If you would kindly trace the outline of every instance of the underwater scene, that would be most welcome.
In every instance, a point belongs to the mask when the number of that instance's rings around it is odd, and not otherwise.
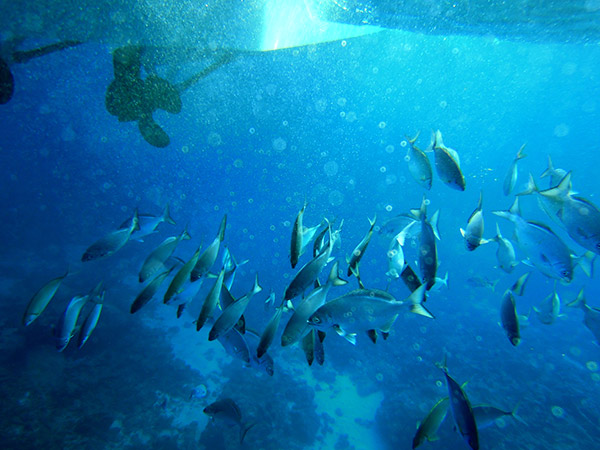
[[[0,7],[0,231],[5,240],[0,255],[0,443],[2,449],[445,449],[597,449],[600,438],[600,286],[595,261],[600,250],[600,0],[547,1],[319,0],[125,0],[35,1],[3,3]]]

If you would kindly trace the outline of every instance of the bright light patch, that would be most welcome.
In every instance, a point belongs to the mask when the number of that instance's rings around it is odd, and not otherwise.
[[[265,6],[264,24],[261,50],[264,51],[281,49],[301,46],[334,41],[370,34],[381,31],[379,27],[369,26],[358,26],[329,22],[322,20],[316,16],[309,0],[268,0]]]

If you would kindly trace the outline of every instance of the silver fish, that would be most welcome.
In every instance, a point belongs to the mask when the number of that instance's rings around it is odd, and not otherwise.
[[[224,270],[222,269],[213,286],[209,292],[203,304],[198,318],[196,322],[196,330],[199,331],[203,326],[212,314],[216,307],[219,299],[221,295],[222,285],[223,287]]]
[[[236,328],[232,328],[229,332],[216,338],[224,348],[227,353],[242,360],[247,363],[250,363],[251,355],[248,345],[244,337]]]
[[[511,163],[504,180],[503,186],[503,190],[505,197],[511,194],[515,186],[517,181],[518,173],[517,164],[519,160],[527,156],[522,153],[526,145],[527,144],[523,144],[519,150],[517,154]]]
[[[460,191],[464,191],[466,187],[466,183],[460,167],[460,162],[456,151],[445,146],[443,142],[441,132],[438,130],[436,134],[434,150],[435,158],[435,164],[438,175],[445,184],[452,188]]]
[[[97,241],[86,250],[81,259],[84,262],[112,255],[124,246],[129,240],[133,232],[139,229],[138,214],[136,209],[132,218],[130,227],[112,232]]]
[[[276,309],[274,314],[266,326],[262,334],[261,333],[260,341],[257,347],[257,357],[260,358],[266,353],[272,342],[279,327],[281,316],[283,312],[283,307],[281,306]]]
[[[222,313],[217,319],[210,330],[208,339],[211,341],[226,333],[236,325],[243,314],[253,296],[262,291],[262,287],[258,284],[258,275],[256,275],[254,286],[250,292],[241,298],[230,304],[225,308]]]
[[[222,260],[222,265],[225,271],[223,284],[227,289],[231,290],[235,277],[238,268],[246,263],[250,260],[245,260],[239,263],[235,259],[231,253],[228,247],[225,247]]]
[[[82,308],[86,304],[89,299],[89,295],[77,296],[73,297],[62,314],[54,331],[55,342],[57,350],[61,352],[66,348],[72,337]]]
[[[67,276],[69,272],[68,271],[60,277],[51,280],[38,290],[31,299],[24,313],[22,322],[24,326],[28,326],[30,324],[40,316],[55,295],[62,282]]]
[[[249,363],[250,367],[258,368],[266,373],[270,376],[274,376],[274,362],[269,353],[265,353],[259,358],[257,357],[257,353],[260,337],[257,332],[251,329],[247,329],[244,335],[250,352],[250,361]]]
[[[398,301],[389,293],[375,289],[358,289],[328,302],[317,309],[308,320],[313,327],[323,331],[333,328],[336,332],[353,344],[356,342],[356,332],[361,331],[378,330],[385,333],[389,332],[398,315],[409,306],[411,312],[430,318],[434,317],[422,304],[425,300],[425,286],[421,285],[404,301]]]
[[[405,261],[403,249],[406,237],[411,229],[412,229],[417,222],[413,221],[406,226],[402,231],[395,236],[391,242],[387,253],[388,261],[388,271],[386,275],[391,278],[398,279],[403,270],[405,265]]]
[[[561,317],[560,310],[561,303],[560,298],[556,290],[556,284],[552,293],[540,304],[539,308],[534,306],[533,309],[541,323],[548,325],[553,324],[558,317]]]
[[[548,165],[546,169],[542,173],[539,178],[549,177],[549,187],[551,188],[559,184],[562,179],[564,178],[567,173],[567,171],[563,169],[558,168],[554,168],[550,155],[548,155]],[[571,186],[568,187],[571,189]]]
[[[509,340],[513,346],[519,345],[521,339],[519,321],[516,311],[515,300],[514,296],[511,290],[507,290],[503,295],[500,312],[502,328],[504,329]]]
[[[149,283],[142,290],[136,297],[132,303],[130,309],[130,313],[133,314],[138,311],[150,301],[154,296],[163,282],[170,273],[172,269],[163,272],[158,275]]]
[[[414,145],[420,133],[420,131],[413,139],[407,138],[410,145],[405,159],[408,163],[408,167],[412,177],[425,189],[430,190],[432,185],[432,170],[430,162],[425,152]]]
[[[464,439],[473,450],[479,450],[479,445],[478,432],[474,415],[470,402],[462,387],[449,375],[444,363],[442,369],[446,378],[449,397],[452,414],[457,428]]]
[[[489,242],[483,238],[484,228],[484,223],[482,207],[482,191],[480,194],[477,208],[472,213],[468,220],[466,230],[460,228],[461,235],[463,236],[467,250],[472,251],[481,245]]]
[[[295,308],[293,313],[286,325],[281,338],[281,345],[284,347],[299,341],[310,329],[308,321],[310,317],[318,308],[324,304],[328,293],[332,286],[340,286],[348,283],[344,280],[340,279],[338,275],[339,263],[336,261],[330,272],[328,280],[326,284],[315,289]]]
[[[373,220],[369,219],[370,229],[353,251],[350,257],[351,258],[347,258],[348,268],[347,277],[358,273],[358,265],[366,250],[371,239],[376,221],[376,215]]]
[[[511,242],[507,239],[502,236],[500,229],[496,222],[496,236],[490,240],[497,242],[498,246],[496,253],[497,260],[500,268],[507,273],[511,273],[518,264],[518,262],[516,259],[516,254],[513,246]]]
[[[329,233],[330,237],[326,249],[313,259],[305,264],[296,274],[287,287],[284,294],[284,300],[290,300],[300,295],[310,286],[315,282],[322,270],[329,261],[333,245],[330,226],[329,227]]]
[[[209,405],[203,409],[203,412],[209,416],[213,420],[219,420],[229,424],[239,425],[240,429],[240,444],[242,444],[248,430],[253,427],[256,423],[247,424],[242,422],[242,416],[238,406],[232,399],[227,398],[225,399],[219,400]]]
[[[149,235],[156,233],[158,226],[162,223],[168,223],[174,225],[176,224],[170,215],[169,205],[167,203],[161,216],[156,216],[145,214],[138,214],[138,219],[139,229],[132,233],[132,239],[139,240]],[[128,219],[119,226],[119,229],[125,229],[130,227],[132,219]]]
[[[600,345],[600,308],[592,307],[588,306],[584,295],[584,288],[582,288],[579,293],[575,300],[566,305],[569,307],[579,307],[583,310],[584,314],[584,324],[593,334],[595,338],[597,344]]]
[[[507,211],[494,211],[493,213],[499,216],[507,219],[514,223],[515,227],[515,234],[518,245],[528,258],[531,263],[546,276],[558,279],[568,283],[573,279],[573,264],[570,251],[560,238],[549,228],[545,225],[538,223],[525,221],[521,216],[517,197],[511,208]]]
[[[439,439],[436,435],[437,430],[446,417],[449,406],[449,397],[444,397],[437,402],[432,408],[422,422],[418,423],[417,431],[413,439],[412,449],[414,449],[421,445],[426,440],[431,441],[435,441]]]
[[[477,426],[479,430],[486,428],[494,424],[499,419],[506,416],[510,416],[522,423],[526,425],[528,424],[516,414],[519,404],[511,411],[505,411],[490,405],[480,404],[482,405],[473,406],[473,412]]]
[[[531,273],[532,272],[526,272],[525,274],[521,275],[513,285],[511,288],[511,290],[515,295],[519,296],[523,296],[525,287]]]
[[[165,293],[162,301],[166,304],[170,303],[173,298],[178,294],[183,292],[185,283],[189,280],[190,275],[198,260],[200,253],[200,248],[198,248],[190,260],[183,265],[176,274],[169,285]]]
[[[213,241],[200,256],[195,267],[194,268],[191,273],[191,282],[195,281],[204,276],[208,273],[215,262],[220,248],[220,244],[224,239],[227,219],[227,215],[223,216],[217,235]]]
[[[419,244],[419,266],[421,273],[421,280],[426,286],[427,290],[431,289],[435,283],[438,264],[437,255],[437,251],[435,235],[433,228],[427,220],[426,213],[426,200],[424,196],[420,211],[421,229],[421,236]]]
[[[184,239],[188,240],[191,238],[186,229],[178,236],[172,236],[167,238],[152,251],[145,260],[139,272],[139,282],[142,283],[144,282],[160,271],[164,271],[166,267],[166,263],[175,250],[178,244]]]
[[[81,328],[80,332],[78,336],[78,348],[81,349],[85,344],[88,340],[92,333],[95,329],[99,320],[100,315],[103,307],[103,303],[95,303],[93,307],[88,314]]]
[[[290,253],[290,257],[291,267],[294,268],[298,262],[300,256],[303,248],[303,223],[302,225],[304,212],[307,205],[306,201],[298,213],[293,226],[292,231]]]

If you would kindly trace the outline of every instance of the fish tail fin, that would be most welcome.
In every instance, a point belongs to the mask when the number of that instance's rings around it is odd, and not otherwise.
[[[492,211],[492,213],[498,216],[509,220],[513,222],[516,222],[516,217],[520,217],[521,213],[519,205],[519,197],[515,197],[515,200],[509,210],[503,211]]]
[[[548,155],[548,164],[547,169],[544,170],[540,176],[540,178],[543,178],[551,175],[554,171],[554,169],[551,157],[552,156]]]
[[[520,148],[517,154],[515,159],[518,160],[525,158],[527,155],[523,153],[523,151],[527,144],[525,142]]]
[[[170,208],[168,202],[165,206],[162,216],[163,221],[173,225],[176,225],[176,223],[172,218],[170,214]]]
[[[420,132],[422,131],[418,130],[414,138],[408,138],[410,137],[406,136],[407,141],[412,145],[415,143],[420,135]]]
[[[259,285],[258,274],[256,274],[255,279],[254,285],[252,290],[252,294],[254,295],[262,291],[264,289]]]
[[[422,305],[426,300],[426,284],[422,284],[410,295],[407,301],[410,305],[410,310],[412,313],[420,315],[433,319],[436,318]]]
[[[223,242],[225,234],[226,225],[227,221],[227,215],[226,213],[223,217],[220,225],[218,234],[220,242]]]
[[[516,420],[522,423],[523,425],[528,426],[528,423],[518,415],[517,416],[517,411],[520,406],[522,402],[522,400],[520,400],[511,412],[511,416]]]
[[[496,241],[502,239],[502,236],[500,228],[499,229],[499,225],[496,221],[496,236],[492,239]]]
[[[589,278],[593,278],[594,272],[594,262],[596,258],[596,254],[590,251],[586,251],[582,256],[576,257],[576,264],[579,265],[584,272]]]
[[[439,231],[438,226],[439,214],[439,210],[435,210],[437,211],[432,215],[430,222],[431,227],[432,225],[433,232],[437,240],[441,240]]]
[[[445,351],[444,354],[442,361],[436,362],[435,361],[434,365],[445,373],[447,374],[448,373],[447,364],[447,355]]]
[[[373,219],[368,219],[370,224],[370,229],[372,230],[375,225],[377,217],[377,215],[375,214]]]
[[[584,294],[584,288],[582,287],[576,298],[565,306],[570,307],[579,307],[585,310],[587,305],[586,300]]]
[[[496,287],[500,280],[501,279],[498,279],[493,282],[492,283],[491,288],[492,286],[492,290],[495,294],[496,290]]]
[[[133,215],[132,220],[133,230],[131,231],[136,231],[140,230],[139,220],[139,216],[138,209],[136,208]]]
[[[336,261],[331,270],[328,278],[328,282],[326,283],[330,283],[334,286],[342,286],[348,283],[348,281],[344,280],[339,277],[339,262]]]
[[[445,276],[442,280],[443,284],[445,285],[448,290],[449,288],[448,280],[449,272],[446,272]]]
[[[530,195],[536,192],[540,192],[531,173],[529,173],[529,176],[526,188],[523,191],[516,194],[517,197],[521,196]]]
[[[182,231],[181,240],[191,240],[191,236],[188,231],[188,225],[190,224],[186,224],[186,225],[183,232]]]
[[[251,423],[243,424],[240,428],[240,444],[243,444],[244,439],[248,431],[252,428],[257,425],[257,422],[249,422]]]
[[[569,196],[571,185],[571,177],[572,173],[570,170],[562,179],[557,186],[546,190],[539,193],[547,198],[554,199],[565,199]]]
[[[440,130],[438,130],[435,132],[434,143],[434,148],[443,148],[444,146],[442,135]]]

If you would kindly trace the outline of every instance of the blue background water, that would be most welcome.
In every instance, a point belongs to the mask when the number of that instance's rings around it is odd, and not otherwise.
[[[167,415],[159,406],[159,391],[183,403],[194,383],[212,378],[216,393],[235,397],[245,416],[256,416],[262,431],[249,431],[246,445],[280,449],[285,438],[287,448],[326,448],[326,441],[312,440],[328,431],[347,433],[340,424],[352,412],[341,407],[337,416],[318,416],[308,373],[335,392],[335,374],[348,374],[361,396],[381,392],[385,399],[364,425],[387,448],[409,448],[417,422],[445,392],[441,372],[432,365],[447,351],[450,373],[460,382],[469,381],[467,392],[473,403],[491,403],[509,411],[520,401],[519,413],[528,426],[506,419],[506,429],[493,427],[480,432],[481,448],[595,448],[600,423],[597,366],[585,367],[600,356],[579,310],[570,310],[553,326],[544,326],[533,315],[519,347],[512,348],[498,324],[501,294],[528,267],[521,265],[509,276],[495,268],[495,243],[467,253],[460,234],[483,189],[487,236],[493,233],[496,218],[489,211],[507,208],[513,200],[502,195],[502,180],[518,148],[527,142],[527,158],[520,162],[518,192],[530,171],[538,177],[551,154],[556,167],[573,170],[574,189],[597,204],[600,47],[596,45],[525,44],[480,37],[432,37],[398,32],[310,47],[244,56],[196,84],[184,94],[181,115],[154,114],[171,138],[170,147],[156,150],[145,143],[133,123],[119,123],[104,110],[104,93],[113,76],[109,48],[93,43],[13,67],[18,87],[12,102],[2,107],[0,169],[2,257],[0,316],[2,332],[2,433],[5,448],[19,445],[100,448],[190,446],[199,439],[202,445],[235,445],[237,431],[210,425],[202,435],[194,424],[179,428],[172,421],[179,403],[174,399]],[[459,152],[468,187],[464,193],[450,190],[434,175],[430,209],[441,209],[440,273],[449,272],[449,289],[432,294],[427,304],[437,320],[408,316],[399,318],[388,341],[373,344],[363,335],[355,348],[331,332],[325,342],[326,366],[308,369],[300,349],[272,349],[277,371],[272,379],[229,359],[216,372],[192,370],[170,351],[172,329],[149,328],[144,321],[166,308],[157,301],[132,317],[127,309],[140,288],[135,277],[146,254],[163,239],[187,225],[194,239],[179,246],[176,254],[188,259],[200,242],[209,245],[225,212],[228,216],[226,243],[238,260],[250,259],[237,276],[235,295],[248,291],[257,272],[264,290],[251,305],[246,318],[253,328],[262,329],[270,317],[261,304],[271,288],[280,298],[293,273],[288,264],[290,224],[306,198],[305,224],[316,225],[323,217],[344,219],[341,251],[336,255],[342,262],[368,229],[367,218],[377,215],[379,222],[419,205],[424,191],[411,178],[405,163],[405,136],[423,131],[419,142],[424,148],[431,128],[442,130],[445,143]],[[107,283],[106,307],[92,340],[80,352],[74,346],[57,355],[50,331],[71,295],[87,291],[102,278]],[[144,243],[132,242],[111,258],[82,265],[79,260],[86,247],[129,217],[135,208],[157,215],[168,201],[177,227],[164,226]],[[22,312],[35,290],[69,266],[73,271],[43,316],[28,328],[20,326]],[[387,240],[376,234],[361,264],[362,279],[369,287],[386,288]],[[516,308],[523,314],[551,293],[554,282],[535,272]],[[579,269],[573,284],[556,288],[566,304],[584,285],[589,303],[597,305],[598,278],[587,279]],[[440,432],[441,440],[423,448],[466,448],[447,421]],[[208,343],[204,336],[188,343],[190,354],[209,349],[219,362],[225,351],[216,343]],[[478,275],[500,281],[495,291],[470,286],[466,279]],[[525,216],[548,222],[531,197],[523,201]],[[197,301],[174,327],[190,327],[201,306]],[[398,281],[389,290],[400,299],[409,293]],[[340,448],[361,448],[361,443],[336,438]],[[555,224],[551,224],[577,254],[583,253]],[[512,224],[499,221],[505,237],[512,235]],[[183,68],[188,75],[202,66],[192,64]],[[408,261],[415,260],[415,249],[406,249]],[[556,405],[565,411],[559,418],[551,410]],[[205,402],[194,405],[200,417]]]

